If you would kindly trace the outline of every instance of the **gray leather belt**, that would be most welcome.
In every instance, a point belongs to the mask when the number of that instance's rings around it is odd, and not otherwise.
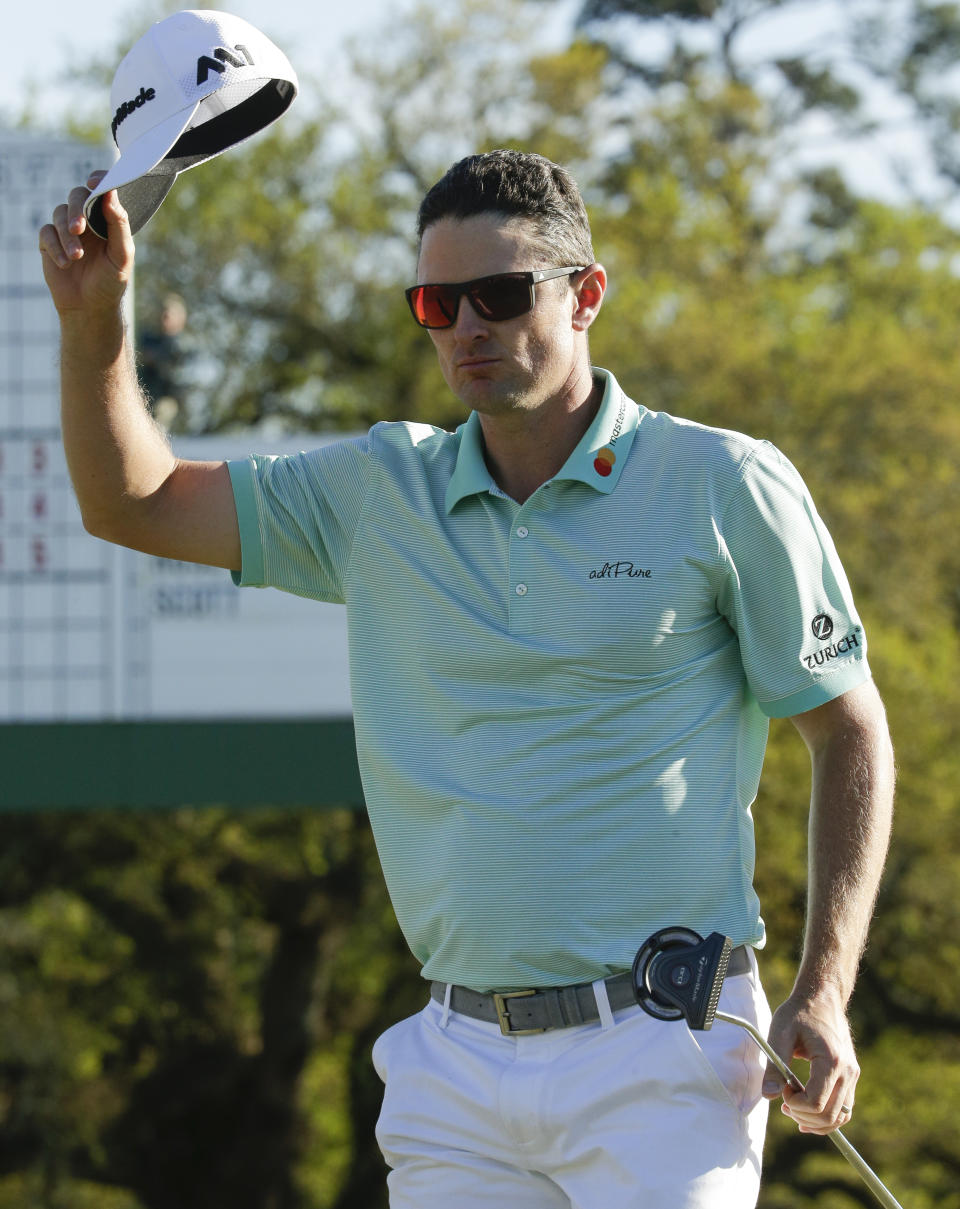
[[[523,990],[503,993],[483,993],[459,986],[451,987],[450,1007],[453,1011],[491,1023],[498,1023],[504,1035],[512,1036],[542,1033],[552,1029],[570,1027],[596,1021],[600,1016],[592,983],[585,983],[565,987]],[[630,971],[604,979],[612,1011],[637,1004]],[[729,977],[746,973],[751,969],[747,946],[739,946],[732,951],[727,970]],[[444,1002],[447,984],[440,982],[431,982],[431,998],[440,1003]]]

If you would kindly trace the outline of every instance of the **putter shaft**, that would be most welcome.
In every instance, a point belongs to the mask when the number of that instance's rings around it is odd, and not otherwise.
[[[904,1209],[862,1157],[838,1129],[827,1135],[831,1141],[858,1173],[882,1206],[886,1209]],[[804,1091],[804,1085],[750,1022],[740,1017],[717,1010],[713,1018],[731,1023],[745,1030],[765,1054],[774,1064],[790,1085],[800,1091]]]

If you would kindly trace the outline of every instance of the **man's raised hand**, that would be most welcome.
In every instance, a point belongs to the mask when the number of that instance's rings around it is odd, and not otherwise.
[[[108,192],[102,199],[102,208],[108,231],[107,239],[103,240],[93,233],[83,213],[84,202],[106,173],[100,170],[92,174],[85,187],[79,186],[71,190],[67,202],[56,207],[51,221],[39,231],[39,243],[45,279],[58,312],[116,310],[133,273],[134,247],[128,219],[115,191]]]

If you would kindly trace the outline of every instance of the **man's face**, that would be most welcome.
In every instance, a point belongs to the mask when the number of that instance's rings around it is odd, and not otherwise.
[[[451,328],[430,330],[443,376],[451,390],[463,403],[482,414],[496,415],[519,410],[532,410],[562,392],[566,383],[574,376],[584,346],[571,321],[576,308],[576,298],[566,279],[537,284],[534,310],[511,320],[491,321],[480,318],[465,296],[460,300],[456,321]],[[422,239],[418,271],[418,282],[456,283],[494,274],[553,267],[548,257],[536,248],[529,225],[522,220],[509,220],[491,213],[462,220],[443,219],[427,228]]]

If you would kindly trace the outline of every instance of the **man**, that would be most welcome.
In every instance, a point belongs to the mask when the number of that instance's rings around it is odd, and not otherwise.
[[[454,435],[425,425],[379,424],[365,437],[290,458],[202,464],[176,461],[142,405],[118,307],[134,263],[128,226],[114,193],[106,196],[107,242],[85,231],[80,188],[40,234],[46,278],[63,322],[63,440],[85,523],[94,534],[156,554],[226,567],[241,584],[268,585],[348,606],[357,745],[371,820],[397,917],[432,989],[427,1008],[380,1037],[373,1058],[387,1086],[378,1131],[395,1208],[506,1205],[514,1209],[712,1209],[756,1203],[767,1100],[778,1095],[801,1130],[825,1134],[850,1118],[858,1073],[846,1015],[889,836],[893,767],[884,713],[865,660],[865,640],[837,554],[795,470],[768,444],[638,408],[589,358],[588,333],[605,297],[606,273],[594,258],[585,208],[568,173],[538,156],[495,151],[459,162],[427,195],[420,210],[419,285],[407,292],[414,319],[429,330],[446,383],[471,413]],[[810,750],[813,774],[807,931],[795,988],[770,1022],[753,955],[764,934],[754,889],[752,817],[769,716],[790,716]],[[785,1088],[740,1029],[718,1026],[706,1034],[647,1017],[628,994],[632,955],[653,930],[674,925],[727,933],[736,946],[720,1006],[765,1028],[780,1055],[812,1060],[805,1094]]]

